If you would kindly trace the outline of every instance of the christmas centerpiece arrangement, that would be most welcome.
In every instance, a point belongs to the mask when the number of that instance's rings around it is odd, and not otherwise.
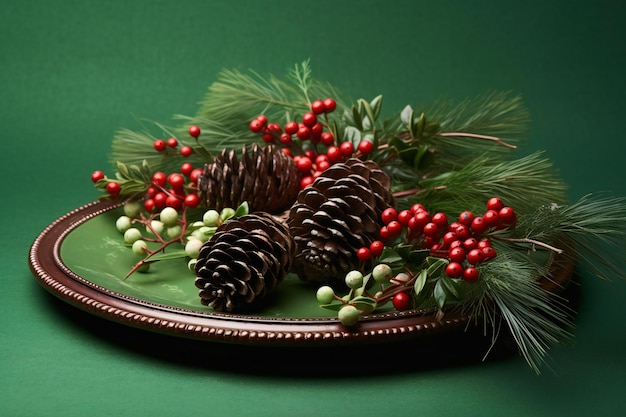
[[[225,69],[211,85],[195,116],[176,116],[175,127],[155,123],[143,131],[121,130],[114,136],[111,155],[116,171],[112,176],[96,170],[91,176],[102,197],[123,203],[124,213],[114,224],[138,260],[121,279],[142,281],[142,273],[159,267],[159,262],[181,262],[189,275],[189,285],[197,287],[199,302],[220,313],[252,314],[289,274],[311,288],[311,299],[322,308],[336,312],[338,322],[349,329],[358,326],[361,317],[381,311],[426,309],[441,317],[459,310],[496,337],[503,326],[510,332],[528,364],[537,371],[551,345],[570,339],[571,312],[558,294],[566,282],[554,278],[560,264],[582,263],[603,278],[623,277],[620,242],[626,230],[626,203],[621,198],[588,196],[572,203],[566,199],[566,186],[542,151],[521,156],[515,152],[529,119],[520,98],[499,92],[456,103],[442,101],[420,109],[409,105],[387,116],[382,110],[383,98],[348,100],[331,85],[313,79],[308,61],[295,66],[284,79]]]

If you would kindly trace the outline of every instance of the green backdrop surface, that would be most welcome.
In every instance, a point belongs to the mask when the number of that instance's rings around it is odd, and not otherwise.
[[[519,150],[521,155],[544,148],[568,183],[571,199],[596,191],[626,196],[625,173],[626,138],[623,131],[626,61],[626,29],[621,19],[626,9],[620,1],[535,1],[266,1],[24,1],[0,1],[0,172],[4,190],[0,210],[0,416],[71,416],[75,415],[160,416],[217,415],[240,416],[319,415],[400,416],[622,415],[626,410],[626,282],[602,282],[579,270],[581,299],[574,344],[553,349],[549,367],[537,377],[518,356],[468,365],[451,358],[448,364],[435,364],[429,355],[391,347],[367,352],[345,350],[329,351],[327,359],[314,352],[229,349],[208,344],[188,344],[110,323],[69,307],[44,291],[28,271],[27,255],[30,244],[45,227],[61,215],[98,197],[88,178],[93,169],[108,168],[107,156],[112,135],[120,127],[138,128],[142,118],[168,122],[173,114],[191,114],[221,68],[251,69],[280,76],[295,63],[310,57],[316,78],[329,81],[354,98],[384,94],[384,112],[445,97],[459,99],[497,89],[523,94],[532,118],[529,141]],[[279,370],[284,363],[300,364],[288,370]],[[459,354],[472,347],[459,344]],[[309,361],[317,372],[306,372]]]

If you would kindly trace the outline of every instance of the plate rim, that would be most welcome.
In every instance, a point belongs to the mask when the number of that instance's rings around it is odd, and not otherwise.
[[[142,300],[109,290],[82,277],[63,263],[60,252],[64,239],[77,227],[93,218],[120,206],[124,203],[102,200],[85,204],[63,215],[46,227],[35,239],[29,250],[29,266],[32,273],[41,285],[49,292],[73,306],[102,318],[140,329],[192,339],[241,344],[280,345],[315,345],[387,342],[418,338],[453,331],[465,331],[470,318],[460,312],[448,312],[441,318],[436,315],[434,309],[384,312],[365,316],[354,326],[346,328],[335,318],[283,318],[196,311]],[[566,262],[558,269],[558,279],[551,283],[551,292],[559,288],[572,277],[574,262]]]

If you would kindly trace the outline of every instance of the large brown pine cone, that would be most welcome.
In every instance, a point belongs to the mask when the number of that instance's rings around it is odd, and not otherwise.
[[[342,283],[346,273],[361,266],[356,254],[357,250],[377,239],[379,231],[382,226],[381,215],[383,210],[388,207],[395,207],[395,200],[390,190],[391,181],[389,177],[375,162],[351,159],[344,163],[336,164],[328,169],[311,184],[300,192],[296,201],[289,212],[288,225],[296,246],[296,256],[294,262],[294,270],[302,280],[323,283]]]
[[[249,310],[274,290],[288,272],[294,255],[294,245],[285,224],[266,213],[257,213],[244,216],[221,225],[211,239],[202,246],[195,268],[196,276],[195,284],[199,291],[201,303],[221,312],[233,312]]]
[[[214,162],[205,165],[203,174],[198,177],[198,193],[201,203],[204,207],[219,210],[230,207],[235,208],[245,201],[249,206],[251,211],[262,211],[272,213],[279,213],[289,208],[294,202],[300,187],[299,180],[300,176],[293,159],[287,156],[273,146],[266,146],[262,147],[254,142],[249,149],[244,144],[239,158],[234,150],[224,150],[220,156],[215,158]]]

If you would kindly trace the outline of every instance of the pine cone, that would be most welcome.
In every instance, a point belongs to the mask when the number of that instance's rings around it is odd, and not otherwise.
[[[382,211],[388,207],[395,207],[395,200],[390,190],[391,180],[375,162],[351,159],[346,162],[331,166],[310,185],[299,193],[296,201],[289,212],[288,225],[296,246],[296,256],[294,260],[294,270],[302,280],[323,283],[342,283],[346,273],[361,266],[356,254],[359,248],[370,245],[377,237],[382,224],[381,217]]]
[[[266,213],[255,213],[232,220],[220,226],[212,238],[202,246],[195,268],[197,276],[195,282],[202,304],[212,307],[215,311],[230,312],[249,310],[277,287],[289,270],[294,254],[294,245],[289,235],[287,226]]]
[[[261,147],[255,143],[248,150],[244,144],[239,158],[234,150],[224,150],[220,156],[215,158],[214,162],[205,165],[203,174],[198,177],[198,194],[204,207],[219,210],[229,207],[234,209],[246,200],[251,211],[262,211],[272,213],[278,213],[287,209],[293,204],[300,188],[298,171],[293,159],[287,156],[272,146]]]

